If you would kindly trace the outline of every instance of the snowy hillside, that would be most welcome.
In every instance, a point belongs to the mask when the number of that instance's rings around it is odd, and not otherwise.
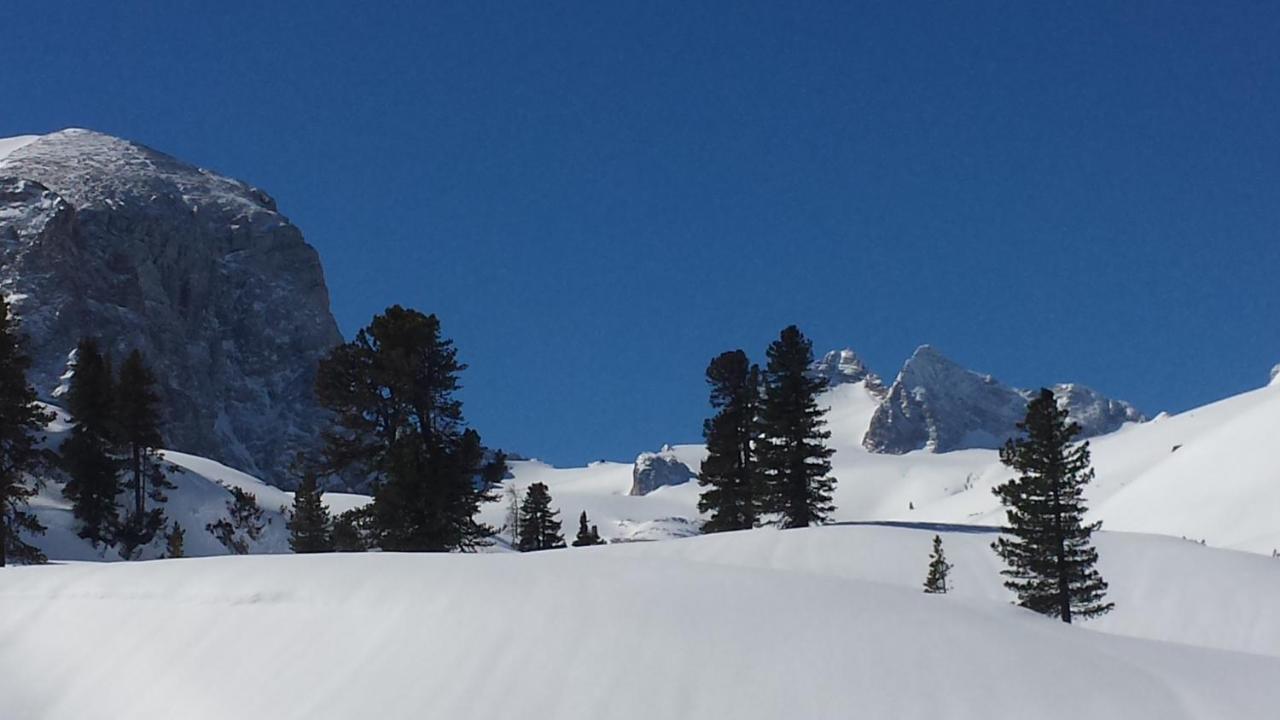
[[[1097,478],[1087,492],[1093,519],[1103,520],[1105,529],[1185,536],[1216,546],[1269,554],[1280,545],[1280,451],[1268,438],[1280,424],[1280,385],[1272,385],[1174,416],[1162,416],[1145,423],[1129,423],[1116,432],[1090,440]],[[922,450],[896,455],[868,452],[861,441],[880,403],[879,391],[862,381],[834,386],[821,400],[828,408],[836,490],[836,520],[892,520],[997,525],[1003,518],[991,488],[1010,477],[994,450],[974,449],[937,453]],[[535,461],[513,463],[516,486],[545,482],[568,523],[585,509],[606,538],[625,540],[684,535],[697,520],[696,506],[699,490],[695,482],[661,488],[641,497],[630,497],[631,465],[599,462],[584,468],[557,469]],[[692,470],[697,469],[704,452],[701,446],[685,445],[673,449]],[[489,521],[500,525],[504,509],[490,506],[485,512]]]
[[[534,718],[646,720],[653,718],[998,718],[1154,720],[1271,718],[1280,702],[1276,610],[1259,601],[1276,593],[1280,563],[1175,540],[1107,535],[1101,548],[1120,608],[1099,633],[1036,616],[989,596],[995,577],[979,549],[985,538],[946,534],[957,566],[955,595],[925,596],[917,588],[930,531],[831,527],[800,531],[761,530],[662,543],[517,555],[368,555],[269,556],[14,568],[0,574],[0,716],[52,720],[270,718]],[[1178,632],[1183,640],[1206,637],[1256,652],[1249,654],[1134,638]],[[1245,604],[1185,590],[1201,572]],[[1252,619],[1256,637],[1239,633]],[[1152,603],[1124,611],[1125,602]]]

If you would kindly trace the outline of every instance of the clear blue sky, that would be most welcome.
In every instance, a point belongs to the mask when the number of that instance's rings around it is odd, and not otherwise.
[[[0,78],[0,136],[83,126],[123,136],[267,188],[322,254],[335,314],[347,336],[391,302],[438,313],[469,364],[464,397],[469,418],[489,443],[561,463],[625,458],[662,443],[698,440],[706,403],[702,374],[709,357],[740,346],[757,358],[782,326],[797,322],[820,349],[853,346],[888,380],[917,344],[929,342],[964,364],[1024,386],[1071,379],[1135,402],[1145,411],[1180,410],[1263,384],[1280,352],[1280,6],[1270,2],[875,3],[613,2],[289,3],[259,2],[31,3],[5,13]]]

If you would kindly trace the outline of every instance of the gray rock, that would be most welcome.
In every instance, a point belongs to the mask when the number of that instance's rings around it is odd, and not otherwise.
[[[1001,384],[992,377],[965,369],[926,345],[919,348],[906,363],[873,416],[862,444],[871,451],[897,454],[923,449],[939,452],[970,448],[997,448],[1017,433],[1016,423],[1024,418],[1027,404],[1036,391],[1018,389]],[[1143,421],[1143,416],[1129,404],[1107,398],[1084,386],[1065,384],[1052,386],[1059,402],[1082,427],[1081,437],[1090,437],[1114,431],[1126,422]]]
[[[696,477],[696,473],[677,458],[671,446],[664,446],[661,451],[654,453],[650,452],[640,453],[633,466],[633,483],[628,495],[637,496],[645,495],[660,487],[684,484]]]
[[[825,378],[829,387],[866,381],[867,387],[874,390],[882,389],[881,379],[868,368],[853,349],[846,348],[838,351],[830,351],[812,365],[811,372],[815,375]]]
[[[34,363],[31,380],[44,398],[54,398],[69,354],[82,336],[96,336],[117,359],[135,347],[142,351],[158,376],[167,419],[166,440],[170,448],[207,456],[286,487],[291,481],[285,469],[294,451],[313,446],[324,418],[311,393],[317,359],[342,340],[329,308],[329,299],[318,255],[264,191],[118,138],[75,128],[43,136],[0,158],[0,287],[21,319]]]

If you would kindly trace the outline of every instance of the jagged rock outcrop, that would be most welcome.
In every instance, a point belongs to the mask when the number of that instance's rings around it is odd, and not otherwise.
[[[815,375],[825,378],[829,387],[865,381],[867,388],[878,392],[883,389],[880,378],[867,367],[854,350],[846,348],[841,350],[827,352],[822,358],[814,362],[810,371]]]
[[[0,141],[0,287],[21,319],[34,363],[31,381],[45,398],[53,397],[70,351],[81,336],[96,336],[118,359],[134,347],[143,351],[159,378],[167,417],[166,442],[175,449],[202,455],[288,486],[287,466],[295,450],[313,445],[324,418],[311,393],[317,359],[342,340],[334,320],[318,255],[265,192],[128,141],[89,131],[73,129],[18,141]]]
[[[1034,391],[1017,389],[1001,384],[991,376],[967,370],[926,345],[919,348],[906,363],[873,416],[862,444],[871,451],[896,454],[922,449],[940,452],[969,448],[997,448],[1017,432],[1016,425],[1025,416],[1026,406]],[[1144,420],[1142,415],[1129,404],[1107,398],[1084,386],[1065,384],[1051,386],[1074,420],[1081,424],[1083,438],[1113,432],[1125,423]]]
[[[660,487],[682,484],[696,478],[696,473],[679,459],[671,446],[666,445],[657,453],[647,452],[639,454],[633,466],[633,482],[629,495],[636,496],[645,495]]]

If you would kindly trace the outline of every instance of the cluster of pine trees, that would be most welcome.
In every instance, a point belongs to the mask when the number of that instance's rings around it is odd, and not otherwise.
[[[746,529],[767,523],[789,528],[820,524],[828,519],[833,508],[831,496],[835,481],[830,475],[832,450],[826,446],[825,409],[819,406],[816,397],[826,389],[825,379],[810,372],[813,361],[812,344],[795,325],[785,328],[766,351],[767,362],[763,371],[741,350],[728,351],[713,359],[706,371],[711,403],[717,412],[703,424],[708,456],[701,465],[697,480],[704,489],[699,500],[699,511],[710,516],[703,526],[704,533]]]
[[[138,549],[151,543],[168,524],[162,507],[167,499],[165,491],[173,487],[158,451],[163,444],[156,379],[138,350],[131,351],[117,373],[95,339],[83,339],[76,348],[65,402],[73,424],[69,436],[60,447],[59,460],[67,479],[63,491],[80,526],[78,534],[97,547],[114,546],[125,559],[137,557]]]
[[[24,540],[23,535],[40,535],[46,530],[29,509],[29,500],[38,492],[39,474],[50,462],[48,455],[40,449],[41,432],[51,417],[37,402],[37,394],[27,380],[30,360],[23,350],[23,341],[4,296],[0,293],[0,568],[12,561],[26,563],[44,562],[45,558],[39,549]]]

